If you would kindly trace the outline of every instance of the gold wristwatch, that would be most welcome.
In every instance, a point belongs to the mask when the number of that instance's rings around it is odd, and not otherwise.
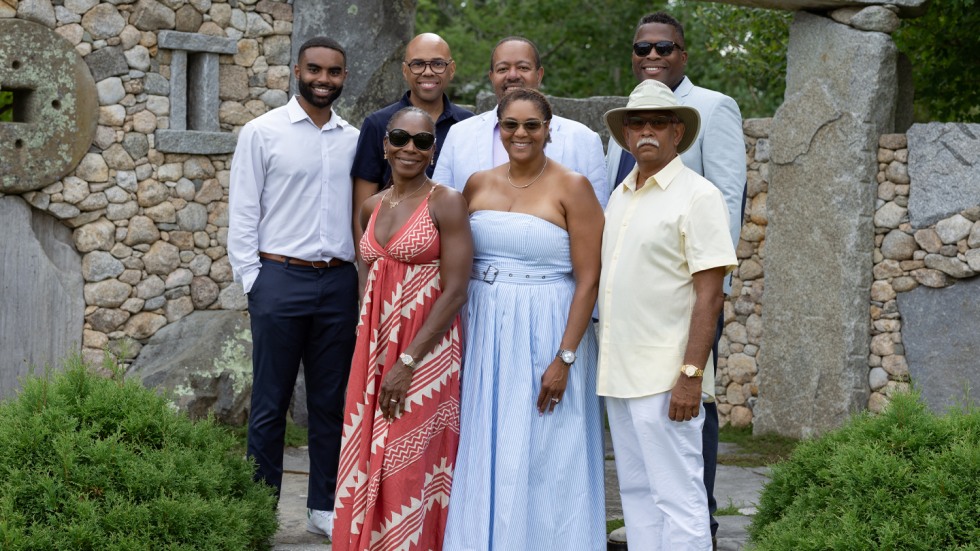
[[[703,377],[704,371],[691,364],[686,364],[681,366],[680,371],[684,374],[692,378],[698,378]]]

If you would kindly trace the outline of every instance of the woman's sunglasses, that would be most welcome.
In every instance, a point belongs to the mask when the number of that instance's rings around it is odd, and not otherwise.
[[[426,132],[422,132],[412,135],[406,131],[401,129],[394,129],[385,133],[386,137],[391,145],[397,147],[405,147],[410,139],[414,144],[415,148],[420,151],[427,151],[431,149],[435,143],[436,138],[432,133]]]
[[[519,127],[523,126],[525,130],[530,133],[536,132],[542,128],[546,121],[542,121],[537,119],[530,119],[522,122],[510,118],[499,120],[500,128],[508,132],[516,132]]]
[[[637,42],[633,44],[633,50],[636,55],[640,57],[645,57],[650,54],[651,51],[655,49],[659,56],[670,56],[676,48],[682,51],[685,49],[680,45],[671,41],[660,41],[653,43],[644,41],[642,42]]]

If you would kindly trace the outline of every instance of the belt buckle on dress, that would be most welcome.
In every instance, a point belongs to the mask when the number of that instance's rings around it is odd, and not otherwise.
[[[490,265],[484,270],[482,280],[492,285],[494,283],[499,271],[495,266]]]

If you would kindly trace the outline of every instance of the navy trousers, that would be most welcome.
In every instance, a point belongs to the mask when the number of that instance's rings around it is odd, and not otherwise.
[[[717,509],[717,502],[713,492],[716,474],[719,437],[719,422],[716,402],[706,403],[702,403],[705,414],[705,420],[702,430],[702,453],[704,464],[704,471],[703,476],[707,495],[710,523],[710,527],[712,538],[716,535],[719,525],[714,515]],[[718,344],[724,327],[724,312],[722,312],[718,321],[715,338],[712,348],[714,362],[712,368],[717,373]]]
[[[340,449],[346,387],[354,346],[358,311],[356,268],[351,264],[322,269],[293,265],[262,259],[262,268],[248,296],[253,344],[253,383],[248,432],[247,456],[254,458],[258,466],[255,479],[264,481],[279,492],[281,488],[286,418],[301,361],[304,367],[309,423],[310,476],[307,505],[311,509],[333,510]]]

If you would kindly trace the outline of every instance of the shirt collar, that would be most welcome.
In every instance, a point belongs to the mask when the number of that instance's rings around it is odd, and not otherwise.
[[[641,190],[648,188],[651,181],[665,191],[675,178],[683,170],[684,165],[679,154],[659,171],[649,178]],[[638,176],[639,167],[636,165],[623,181],[623,187],[628,189],[633,192],[637,192],[636,187],[636,180]]]
[[[314,124],[312,120],[308,114],[299,103],[298,98],[294,95],[286,105],[286,109],[290,122],[294,124],[303,120],[307,120],[312,124]],[[340,117],[335,110],[331,106],[331,116],[328,122],[322,128],[323,131],[342,126],[349,126],[349,123]]]
[[[443,105],[443,110],[439,118],[435,123],[437,124],[445,120],[450,119],[458,122],[460,121],[459,117],[461,109],[453,103],[452,103],[447,94],[443,93],[442,97]],[[401,102],[401,106],[404,107],[412,106],[411,99],[411,92],[409,89],[402,97]]]

